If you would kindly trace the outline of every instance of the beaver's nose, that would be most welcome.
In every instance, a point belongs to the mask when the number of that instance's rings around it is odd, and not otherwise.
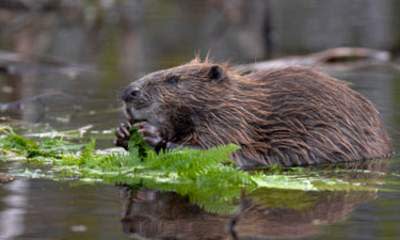
[[[122,96],[122,100],[126,102],[132,101],[139,98],[141,94],[140,89],[136,87],[128,87],[128,88],[124,90]]]

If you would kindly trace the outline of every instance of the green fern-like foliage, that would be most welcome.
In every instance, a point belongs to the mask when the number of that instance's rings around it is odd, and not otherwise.
[[[354,184],[338,179],[328,179],[315,175],[307,176],[303,170],[284,171],[276,166],[268,172],[251,173],[238,169],[231,159],[231,155],[240,148],[232,144],[220,146],[205,150],[182,148],[162,151],[158,154],[146,144],[136,129],[132,130],[132,136],[129,142],[129,151],[125,153],[115,153],[101,154],[96,152],[96,140],[91,140],[84,146],[66,141],[61,138],[51,138],[36,140],[19,135],[9,128],[0,128],[0,152],[12,152],[24,157],[30,161],[35,160],[35,163],[50,165],[51,174],[42,176],[54,179],[79,179],[83,181],[100,181],[112,184],[120,184],[129,185],[164,191],[172,191],[187,197],[193,203],[197,204],[212,213],[232,213],[236,208],[235,202],[239,199],[242,193],[246,193],[264,203],[266,198],[269,204],[299,209],[298,199],[294,201],[290,196],[298,196],[302,198],[304,191],[311,191],[376,190],[358,183]],[[287,194],[263,197],[258,193],[269,193],[265,189],[282,189]],[[29,176],[35,174],[25,170],[22,175]],[[301,209],[308,205],[301,205]]]

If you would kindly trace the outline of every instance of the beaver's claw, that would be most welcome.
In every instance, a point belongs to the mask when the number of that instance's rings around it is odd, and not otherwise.
[[[128,145],[131,134],[130,132],[133,127],[137,128],[139,133],[142,135],[145,142],[155,149],[157,152],[160,150],[165,148],[166,143],[161,136],[158,128],[146,122],[139,122],[133,125],[129,121],[125,123],[121,123],[119,127],[117,128],[115,133],[116,137],[114,144],[119,147],[122,147],[128,150]]]
[[[130,136],[130,131],[132,127],[131,123],[129,122],[125,122],[127,123],[121,123],[118,128],[117,128],[115,133],[116,137],[116,138],[114,141],[114,145],[125,148],[127,151],[128,147],[128,144]]]
[[[146,122],[141,122],[134,124],[134,125],[138,130],[141,135],[142,135],[145,142],[155,149],[157,152],[162,149],[165,148],[166,143],[161,136],[160,132],[158,128]]]

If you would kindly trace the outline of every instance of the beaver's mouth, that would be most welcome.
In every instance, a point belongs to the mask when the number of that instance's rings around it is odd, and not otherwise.
[[[154,104],[150,103],[147,103],[143,105],[134,104],[125,102],[125,111],[124,111],[126,116],[130,122],[148,121],[152,123],[152,119],[156,116],[154,116]]]
[[[149,118],[143,112],[141,109],[137,109],[130,106],[125,106],[125,112],[124,110],[125,115],[128,119],[129,121],[134,122],[145,121]]]

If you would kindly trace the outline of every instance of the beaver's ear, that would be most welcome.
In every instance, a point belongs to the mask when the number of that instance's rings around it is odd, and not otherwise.
[[[218,65],[213,65],[209,68],[208,73],[208,78],[212,81],[214,81],[219,82],[224,80],[225,78],[224,73],[225,75],[223,68],[222,68]]]

